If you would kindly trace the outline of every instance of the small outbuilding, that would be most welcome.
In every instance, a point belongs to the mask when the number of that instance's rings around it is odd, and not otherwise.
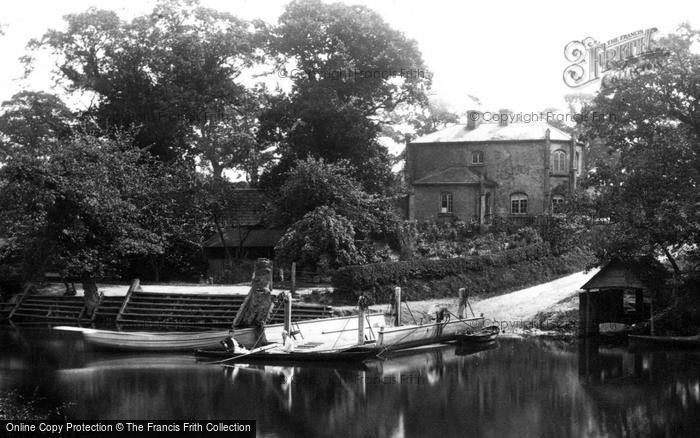
[[[648,289],[644,282],[634,272],[631,266],[616,258],[607,263],[586,283],[580,288],[584,291],[579,293],[579,336],[586,336],[599,334],[599,323],[622,322],[632,316],[642,319],[646,313],[644,306],[644,291]],[[634,294],[635,315],[631,315],[625,311],[624,303],[626,294]]]

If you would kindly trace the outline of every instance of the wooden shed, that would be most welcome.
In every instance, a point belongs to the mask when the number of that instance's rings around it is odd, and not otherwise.
[[[648,288],[634,272],[630,265],[618,259],[613,259],[607,263],[586,283],[580,288],[584,290],[579,293],[579,335],[584,336],[598,334],[599,324],[605,322],[620,322],[626,315],[624,308],[624,298],[626,293],[634,293],[636,316],[643,319],[644,312],[644,291]]]

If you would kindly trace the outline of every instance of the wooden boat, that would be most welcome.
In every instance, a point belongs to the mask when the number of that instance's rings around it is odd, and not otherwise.
[[[700,335],[690,336],[658,336],[636,335],[628,335],[629,344],[631,348],[642,348],[647,347],[675,349],[700,349]]]
[[[183,332],[123,331],[103,330],[84,328],[59,326],[53,329],[64,331],[77,331],[81,333],[85,342],[93,347],[103,349],[125,351],[142,351],[175,352],[190,351],[200,348],[210,348],[218,346],[223,338],[229,336],[229,330]]]
[[[468,318],[451,318],[448,313],[442,312],[437,320],[426,323],[407,325],[385,326],[384,314],[365,314],[365,307],[360,303],[360,313],[356,316],[338,318],[334,323],[335,329],[326,327],[312,331],[312,337],[303,336],[306,321],[294,324],[288,319],[291,314],[290,301],[288,299],[284,315],[287,320],[279,332],[278,340],[282,341],[283,330],[295,336],[302,333],[303,342],[292,349],[285,349],[279,344],[272,344],[264,351],[258,350],[235,356],[223,350],[216,353],[208,351],[198,351],[199,356],[216,354],[220,358],[241,362],[258,360],[275,361],[279,360],[290,361],[305,361],[362,360],[388,352],[456,340],[458,336],[466,332],[480,331],[484,324],[484,317]],[[265,328],[265,335],[268,341],[273,340],[277,333],[273,329]],[[401,309],[400,288],[396,288],[396,309]],[[394,314],[396,322],[400,321],[400,311]],[[359,301],[364,302],[364,296]]]
[[[465,332],[457,335],[457,341],[463,343],[485,343],[495,341],[500,331],[499,326],[489,326],[475,332]]]
[[[119,331],[63,326],[57,326],[54,330],[81,333],[85,342],[93,348],[122,351],[145,351],[172,352],[193,351],[197,349],[214,349],[220,346],[220,342],[230,336],[231,332],[227,330],[172,332],[142,331]],[[311,337],[320,342],[333,342],[337,345],[346,345],[350,342],[356,342],[359,322],[357,316],[345,316],[347,317],[326,318],[296,322],[291,324],[293,331],[299,339]],[[235,338],[242,346],[251,347],[281,340],[285,324],[274,324],[264,327],[264,336],[260,336],[260,331],[251,328],[237,329],[233,332]],[[378,313],[365,315],[364,331],[367,337],[372,338],[374,333],[384,322],[384,316]]]
[[[425,324],[419,324],[390,327],[386,327],[380,330],[377,336],[376,343],[376,348],[383,351],[390,351],[403,349],[418,346],[453,341],[466,331],[477,331],[482,329],[484,324],[484,317],[476,317],[478,318],[460,319],[454,319],[441,322],[433,322]]]

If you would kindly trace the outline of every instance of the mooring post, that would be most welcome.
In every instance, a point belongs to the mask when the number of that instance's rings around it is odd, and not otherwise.
[[[291,287],[290,291],[292,294],[295,293],[296,285],[296,262],[292,262],[291,271]]]
[[[359,308],[358,317],[358,345],[363,345],[365,340],[364,335],[364,325],[365,313],[364,309],[361,305]]]
[[[459,320],[464,318],[464,313],[466,309],[466,288],[459,288],[458,293],[459,300],[458,305],[458,316]]]
[[[400,326],[402,321],[401,314],[401,288],[399,287],[395,287],[395,294],[394,294],[396,310],[395,315],[395,326]]]
[[[267,322],[272,308],[274,304],[271,296],[272,286],[273,266],[270,260],[263,258],[258,258],[255,263],[254,271],[250,290],[239,308],[231,327],[245,326],[256,327]]]
[[[285,301],[284,302],[284,328],[291,337],[292,333],[292,301],[291,292],[280,292],[284,294]]]

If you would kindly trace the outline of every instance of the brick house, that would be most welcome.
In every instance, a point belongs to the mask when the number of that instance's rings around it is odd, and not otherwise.
[[[576,181],[583,168],[583,144],[574,140],[570,135],[543,121],[527,123],[509,123],[506,117],[499,117],[502,121],[495,123],[483,123],[478,112],[468,112],[468,124],[457,124],[413,140],[407,145],[405,175],[410,191],[408,199],[408,218],[421,221],[454,219],[487,224],[496,216],[517,218],[552,213],[576,185]]]

